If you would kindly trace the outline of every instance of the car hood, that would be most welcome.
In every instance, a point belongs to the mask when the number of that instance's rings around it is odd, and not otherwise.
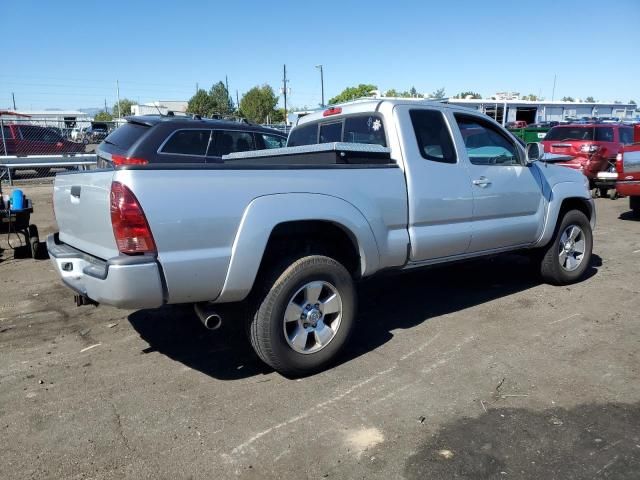
[[[551,163],[543,162],[537,162],[536,164],[542,176],[551,187],[555,186],[556,184],[569,182],[584,185],[585,185],[588,190],[588,180],[583,173],[576,169],[568,168]]]

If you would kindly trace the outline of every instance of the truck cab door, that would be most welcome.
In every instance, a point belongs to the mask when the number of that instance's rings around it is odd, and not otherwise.
[[[458,155],[452,135],[451,126],[441,109],[431,109],[408,105],[396,105],[394,109],[394,117],[399,130],[405,164],[404,166],[408,192],[408,227],[411,245],[409,262],[418,263],[463,254],[467,251],[471,238],[471,227],[473,208],[473,197],[469,173],[463,161]]]
[[[473,211],[472,236],[469,251],[471,253],[531,244],[538,239],[542,229],[546,204],[544,198],[540,172],[535,164],[527,166],[524,160],[524,152],[504,130],[487,119],[474,114],[456,112],[450,114],[456,126],[455,134],[459,144],[464,145],[464,151],[460,152],[468,164],[473,194]]]

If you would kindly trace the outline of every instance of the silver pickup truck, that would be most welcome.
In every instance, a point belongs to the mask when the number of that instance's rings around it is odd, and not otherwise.
[[[545,282],[560,285],[580,280],[590,261],[596,212],[582,173],[538,161],[543,153],[539,144],[524,145],[494,121],[472,110],[432,102],[373,100],[348,103],[302,117],[290,134],[287,148],[230,154],[211,164],[155,164],[136,157],[130,166],[123,156],[115,169],[57,174],[53,200],[59,232],[47,238],[48,252],[64,283],[76,292],[76,303],[103,303],[131,309],[160,307],[165,304],[192,303],[207,328],[217,328],[222,321],[220,312],[238,304],[248,308],[247,329],[250,342],[261,359],[283,374],[302,375],[326,367],[344,346],[354,326],[356,303],[354,282],[386,270],[403,270],[517,250],[528,250]],[[203,124],[193,121],[197,136],[202,137]]]

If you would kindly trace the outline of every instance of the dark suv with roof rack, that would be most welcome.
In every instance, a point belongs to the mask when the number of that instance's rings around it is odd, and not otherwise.
[[[288,137],[280,131],[245,122],[235,121],[153,115],[128,117],[126,123],[107,136],[97,149],[98,167],[102,168],[128,164],[221,163],[223,155],[236,152],[284,147]]]

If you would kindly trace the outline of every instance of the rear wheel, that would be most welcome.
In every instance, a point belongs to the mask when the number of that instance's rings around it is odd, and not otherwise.
[[[28,242],[30,250],[31,256],[34,260],[39,258],[39,235],[37,227],[34,225],[29,225],[28,230]]]
[[[356,301],[355,291],[351,276],[345,267],[332,258],[319,255],[310,255],[293,261],[284,268],[274,268],[264,281],[262,293],[256,295],[253,312],[249,320],[249,339],[258,356],[266,363],[282,374],[299,376],[315,372],[330,364],[346,344],[354,324]]]
[[[593,241],[591,226],[587,217],[583,212],[576,210],[570,210],[563,216],[552,240],[543,250],[540,259],[540,273],[545,282],[556,285],[564,285],[576,282],[583,276],[589,265],[592,251]]]

